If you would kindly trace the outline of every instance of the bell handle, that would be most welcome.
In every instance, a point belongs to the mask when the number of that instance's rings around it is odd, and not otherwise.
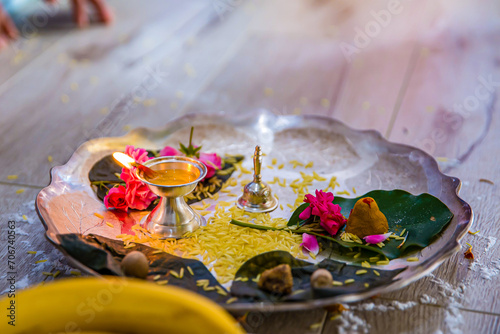
[[[262,152],[260,146],[256,146],[254,155],[253,159],[254,167],[254,182],[261,182],[261,176],[262,156]]]

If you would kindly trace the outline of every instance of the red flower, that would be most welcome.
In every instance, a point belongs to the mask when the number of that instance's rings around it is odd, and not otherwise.
[[[177,156],[184,155],[180,151],[172,147],[168,146],[166,146],[159,152],[159,156]]]
[[[107,209],[113,208],[117,210],[127,211],[128,207],[127,201],[126,201],[125,197],[126,189],[125,187],[120,185],[121,186],[117,187],[111,188],[107,194],[104,199],[104,203]]]
[[[125,199],[127,203],[129,208],[134,209],[143,210],[149,207],[150,204],[155,200],[157,196],[152,192],[150,190],[147,185],[138,180],[134,180],[127,182],[125,194]]]
[[[316,190],[316,197],[308,193],[303,201],[310,204],[298,217],[303,220],[310,218],[311,214],[320,218],[320,224],[330,235],[336,235],[339,229],[346,223],[346,219],[341,213],[341,206],[332,203],[334,196],[330,191],[326,193],[321,190]]]
[[[207,173],[204,179],[203,180],[210,178],[215,175],[216,170],[218,170],[221,168],[221,164],[222,162],[220,156],[219,156],[215,153],[200,153],[199,160],[205,165],[207,169]]]

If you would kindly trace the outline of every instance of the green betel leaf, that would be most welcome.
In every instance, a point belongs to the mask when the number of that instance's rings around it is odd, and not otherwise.
[[[287,226],[291,226],[299,224],[301,220],[299,217],[299,216],[309,205],[308,203],[304,203],[298,207],[293,213],[287,224]]]
[[[366,197],[372,197],[377,203],[381,211],[387,218],[389,227],[389,231],[398,235],[406,229],[404,235],[408,234],[405,243],[400,248],[396,248],[403,242],[400,240],[390,239],[386,240],[384,248],[380,248],[375,245],[362,245],[363,248],[382,254],[391,259],[397,258],[407,249],[411,247],[416,247],[423,248],[429,245],[431,241],[449,222],[452,218],[453,214],[444,203],[435,197],[426,193],[416,196],[402,190],[394,190],[390,191],[376,190],[356,198],[350,199],[337,196],[332,203],[340,205],[342,214],[347,217],[357,201],[361,198]]]
[[[400,257],[404,251],[410,248],[423,248],[429,245],[434,237],[443,230],[453,217],[453,213],[449,210],[447,206],[434,196],[426,193],[416,196],[402,190],[394,190],[390,191],[380,190],[375,190],[356,198],[344,198],[337,195],[334,199],[332,203],[340,205],[342,214],[348,219],[351,211],[358,200],[365,197],[372,197],[377,203],[381,212],[385,215],[388,221],[389,231],[399,236],[404,231],[403,236],[407,235],[406,242],[398,249],[403,240],[388,239],[384,242],[385,246],[381,248],[376,245],[361,244],[345,242],[340,239],[340,231],[335,237],[327,236],[324,238],[334,241],[338,244],[345,247],[357,247],[381,254],[390,259],[394,259]],[[306,208],[308,204],[299,206],[287,225],[296,225],[299,221],[297,211],[301,212]]]

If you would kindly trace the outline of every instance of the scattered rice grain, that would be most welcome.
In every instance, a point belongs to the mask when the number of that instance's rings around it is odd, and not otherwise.
[[[233,298],[229,298],[226,302],[226,304],[230,304],[235,302],[235,300],[236,302],[238,298],[236,297],[231,297]]]
[[[322,326],[322,322],[317,322],[319,323],[315,323],[309,326],[310,329],[313,330],[318,329]]]
[[[371,268],[371,266],[368,261],[363,261],[361,264],[361,266],[367,268]]]
[[[191,267],[189,266],[187,266],[187,269],[191,276],[194,276],[194,273]]]
[[[174,277],[179,279],[180,278],[179,274],[175,271],[174,270],[170,270],[169,273]]]

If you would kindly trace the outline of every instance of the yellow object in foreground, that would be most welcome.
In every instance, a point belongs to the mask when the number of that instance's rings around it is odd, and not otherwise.
[[[233,318],[215,303],[204,297],[183,289],[170,286],[158,286],[141,280],[114,278],[103,279],[99,278],[71,278],[17,292],[15,299],[6,298],[0,299],[0,308],[4,310],[9,308],[12,300],[15,300],[15,326],[10,326],[7,321],[0,322],[0,333],[110,332],[115,333],[177,333],[181,334],[216,333],[239,334],[243,332]]]

